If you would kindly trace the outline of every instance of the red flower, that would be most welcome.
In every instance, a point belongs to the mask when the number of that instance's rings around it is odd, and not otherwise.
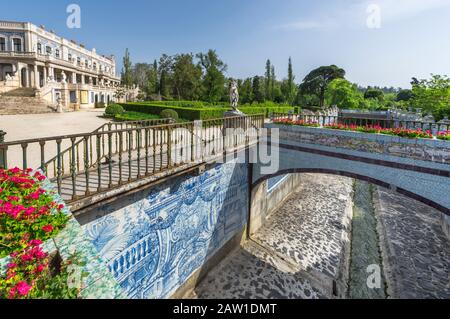
[[[51,225],[47,225],[42,227],[43,231],[47,233],[51,233],[53,230],[53,226],[50,224]]]

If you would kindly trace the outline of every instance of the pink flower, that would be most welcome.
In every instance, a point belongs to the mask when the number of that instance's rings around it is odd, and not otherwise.
[[[43,226],[42,228],[44,232],[49,233],[53,231],[53,227],[50,223],[50,225]]]
[[[9,171],[14,174],[16,174],[20,172],[21,170],[17,167],[14,168]]]
[[[24,281],[20,282],[15,286],[15,287],[20,296],[26,296],[32,288],[32,286],[28,285],[28,283]]]
[[[42,244],[42,240],[31,240],[29,244],[31,246],[38,246]]]
[[[17,267],[17,264],[12,262],[13,263],[9,263],[7,266],[8,269],[13,269]]]
[[[34,258],[30,255],[28,254],[23,254],[21,257],[21,260],[24,262],[30,261]]]
[[[30,196],[29,196],[31,199],[38,200],[40,195],[40,194],[39,192],[35,192],[35,193],[30,194]]]

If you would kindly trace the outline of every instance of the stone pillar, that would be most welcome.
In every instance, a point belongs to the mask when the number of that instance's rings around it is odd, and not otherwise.
[[[46,86],[47,82],[47,68],[45,65],[43,68],[43,85]]]
[[[74,71],[72,74],[72,84],[77,84],[77,75]]]
[[[38,89],[40,88],[40,81],[38,69],[38,67],[35,63],[34,68],[34,87]]]

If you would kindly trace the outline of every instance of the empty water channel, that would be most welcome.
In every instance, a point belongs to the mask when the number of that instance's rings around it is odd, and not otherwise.
[[[263,226],[247,241],[218,264],[208,274],[188,297],[193,298],[300,298],[304,299],[327,298],[377,299],[394,298],[450,298],[450,292],[450,247],[449,240],[442,230],[441,213],[416,201],[367,183],[344,177],[318,174],[292,174],[298,176],[299,183],[296,188],[270,215]],[[284,182],[279,178],[269,183],[271,187]]]

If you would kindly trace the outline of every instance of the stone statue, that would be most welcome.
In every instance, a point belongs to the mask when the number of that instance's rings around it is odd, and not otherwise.
[[[239,98],[238,87],[236,80],[232,79],[231,78],[230,85],[230,89],[229,93],[230,95],[230,105],[232,109],[232,110],[225,112],[224,116],[226,117],[235,116],[240,116],[245,114],[240,111],[239,111],[237,107],[238,107]]]
[[[67,79],[67,77],[64,71],[61,72],[61,76],[62,78],[61,83],[66,83]]]
[[[61,96],[58,96],[57,99],[57,113],[63,113],[62,99]]]
[[[237,108],[239,100],[239,95],[238,91],[237,82],[234,80],[232,80],[230,84],[230,104],[233,110],[237,112]]]

